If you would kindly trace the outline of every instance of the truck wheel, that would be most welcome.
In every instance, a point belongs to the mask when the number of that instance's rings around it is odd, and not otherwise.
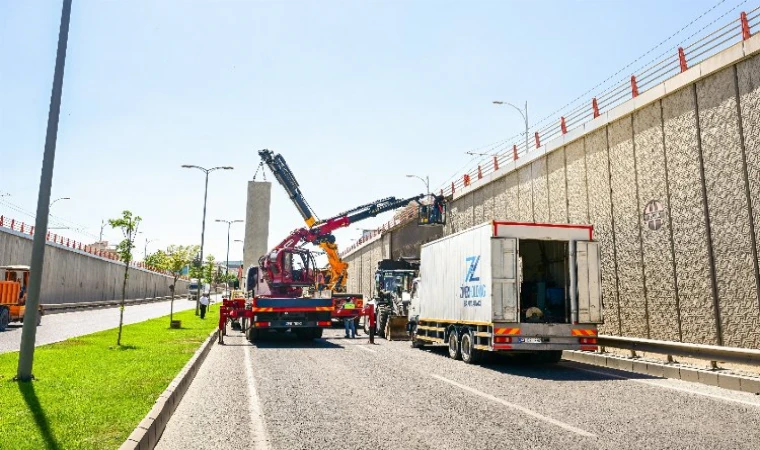
[[[259,330],[257,329],[252,328],[248,330],[248,332],[247,337],[250,342],[253,343],[258,340],[259,336]]]
[[[448,351],[450,358],[456,360],[461,359],[461,350],[459,341],[458,334],[456,330],[452,330],[450,334],[449,339]]]
[[[384,310],[380,310],[378,314],[377,327],[377,335],[387,339],[386,332],[386,327],[388,320],[389,312]]]
[[[313,331],[312,337],[313,339],[317,339],[322,338],[323,333],[323,329],[321,328],[314,328]]]
[[[468,364],[474,364],[478,362],[480,355],[480,351],[474,348],[474,338],[471,331],[467,330],[466,332],[462,334],[460,347],[461,349],[461,357],[464,362]]]
[[[6,307],[0,307],[0,332],[5,331],[7,327],[10,322],[10,316],[9,309]]]
[[[530,360],[532,363],[545,364],[553,364],[557,363],[561,360],[562,356],[562,351],[554,350],[550,351],[544,351],[530,354]]]

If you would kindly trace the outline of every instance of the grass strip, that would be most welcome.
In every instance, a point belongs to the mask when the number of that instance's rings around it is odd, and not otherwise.
[[[153,406],[156,400],[191,357],[218,322],[218,306],[203,320],[194,315],[194,310],[175,313],[173,319],[182,321],[182,329],[170,329],[168,316],[124,326],[121,347],[115,347],[117,328],[38,347],[35,352],[34,369],[36,380],[31,383],[20,383],[13,381],[17,368],[18,352],[0,354],[0,449],[117,449]]]

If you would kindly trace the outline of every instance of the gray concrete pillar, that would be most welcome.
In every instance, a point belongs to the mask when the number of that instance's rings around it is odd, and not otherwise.
[[[257,263],[259,258],[267,252],[268,248],[268,238],[270,214],[271,192],[271,182],[249,181],[248,185],[246,213],[244,248],[244,267],[246,271],[248,267]]]

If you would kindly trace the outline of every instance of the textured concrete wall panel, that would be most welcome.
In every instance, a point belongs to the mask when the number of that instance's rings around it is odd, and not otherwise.
[[[737,65],[737,73],[740,98],[741,118],[743,127],[744,145],[746,156],[748,180],[754,226],[756,250],[756,255],[760,255],[760,54]]]
[[[585,147],[586,143],[585,138],[574,142],[565,147],[567,182],[568,217],[569,223],[583,224],[589,222],[587,184],[586,157]]]
[[[662,100],[665,146],[668,163],[668,174],[671,198],[668,212],[672,221],[676,274],[679,296],[682,335],[684,343],[717,344],[716,330],[714,321],[715,313],[713,306],[707,231],[701,182],[699,145],[697,133],[696,102],[693,89],[687,88],[666,97]]]
[[[565,164],[565,149],[563,148],[550,153],[547,157],[548,182],[549,200],[549,223],[567,223],[567,202],[566,187]]]
[[[723,341],[725,345],[757,348],[760,344],[760,320],[758,316],[758,293],[756,288],[753,256],[750,237],[749,207],[746,195],[743,160],[739,128],[734,67],[729,67],[697,83],[697,93],[708,206],[711,228],[720,313],[723,330]]]
[[[481,189],[484,195],[483,212],[483,220],[475,222],[477,223],[494,220],[495,215],[494,211],[495,203],[495,183],[489,183]]]
[[[505,219],[511,221],[520,221],[520,191],[519,174],[517,171],[513,171],[506,176],[506,215]]]
[[[641,249],[639,223],[639,211],[636,187],[636,176],[632,135],[632,123],[630,115],[609,125],[609,147],[614,225],[618,275],[618,292],[620,304],[622,332],[627,336],[647,337],[646,301],[641,260]]]
[[[396,260],[403,257],[408,258],[419,258],[421,245],[442,237],[442,227],[438,226],[419,226],[416,220],[407,223],[400,227],[396,228],[390,233],[386,235],[390,245],[391,251],[389,258]],[[387,238],[384,235],[383,239]]]
[[[484,220],[484,212],[485,192],[484,188],[480,188],[472,193],[473,201],[473,223],[482,223]]]
[[[531,164],[518,168],[519,192],[519,221],[524,222],[534,222],[533,204]]]
[[[546,157],[542,157],[532,163],[532,174],[533,180],[532,187],[533,191],[534,221],[536,222],[545,223],[549,221],[549,194],[547,182],[547,162]]]
[[[490,184],[493,184],[493,196],[494,200],[493,205],[493,218],[497,220],[504,220],[508,218],[507,209],[507,204],[509,200],[507,190],[507,177],[503,177]]]
[[[641,233],[650,329],[650,338],[655,339],[680,341],[674,273],[669,224],[666,215],[669,209],[661,111],[660,103],[656,102],[634,113],[633,118],[636,165],[638,178],[639,216],[641,223]],[[643,216],[646,211],[651,211],[647,217]]]
[[[475,197],[474,192],[471,192],[462,198],[463,202],[463,207],[461,213],[461,230],[465,230],[473,226],[474,222],[474,201]]]
[[[360,292],[370,299],[372,289],[371,289],[373,282],[373,275],[375,268],[371,264],[371,251],[369,246],[365,246],[361,251],[362,269],[362,281],[361,288]]]
[[[585,145],[588,180],[588,195],[589,221],[594,227],[595,238],[600,244],[600,248],[602,268],[602,290],[604,305],[604,325],[600,328],[604,334],[618,335],[620,323],[618,319],[619,309],[616,281],[612,220],[612,207],[610,201],[610,188],[606,129],[602,128],[587,136]]]

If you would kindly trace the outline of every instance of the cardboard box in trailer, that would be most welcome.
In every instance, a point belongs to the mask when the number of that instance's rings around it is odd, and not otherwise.
[[[408,327],[414,348],[432,344],[447,344],[452,358],[472,363],[485,351],[525,352],[538,361],[559,362],[562,350],[596,350],[597,324],[602,323],[601,277],[598,243],[593,241],[593,227],[588,225],[543,224],[494,221],[482,224],[422,246],[420,276],[412,293]]]

